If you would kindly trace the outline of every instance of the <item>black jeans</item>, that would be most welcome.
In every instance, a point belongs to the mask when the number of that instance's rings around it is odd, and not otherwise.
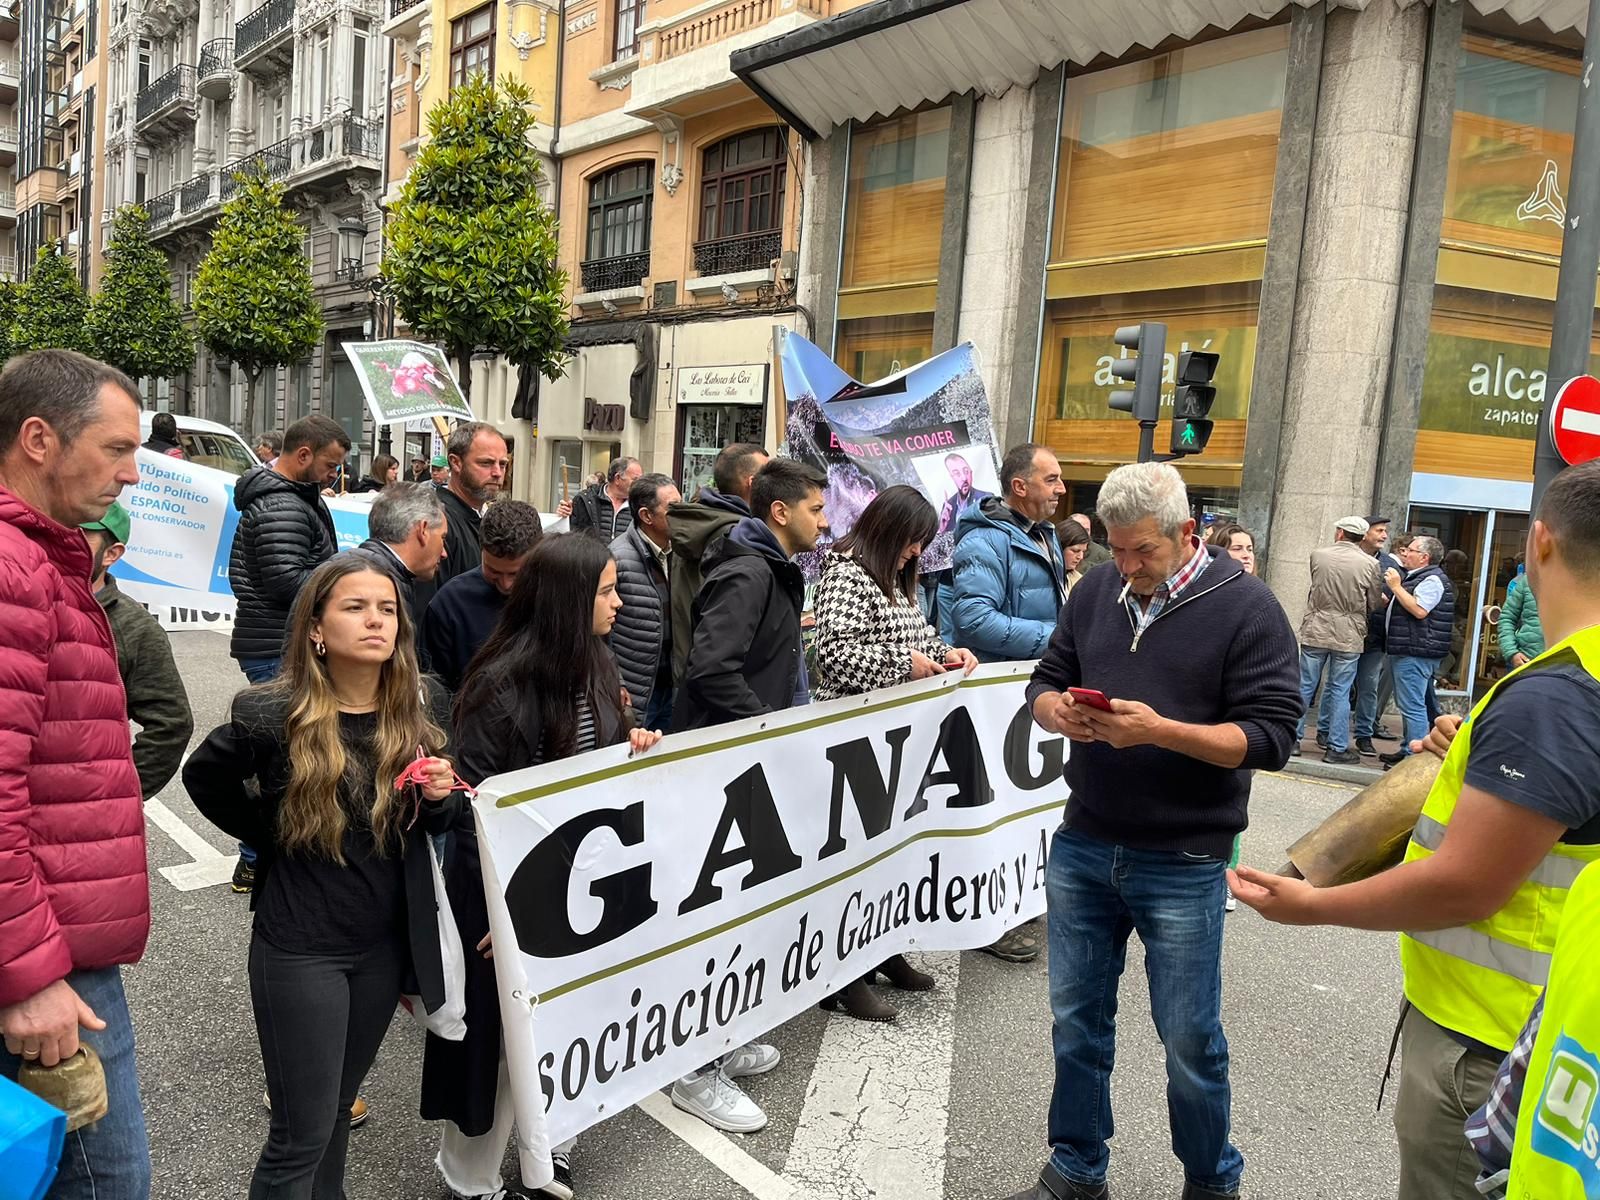
[[[270,1133],[253,1175],[248,1200],[343,1200],[350,1107],[376,1056],[398,1002],[410,952],[397,936],[355,954],[327,956],[290,953],[254,936],[248,957],[251,993],[271,1107]]]

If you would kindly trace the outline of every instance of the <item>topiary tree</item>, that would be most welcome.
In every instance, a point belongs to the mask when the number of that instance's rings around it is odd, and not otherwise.
[[[244,424],[248,434],[255,434],[256,391],[261,376],[268,367],[283,367],[308,358],[322,338],[323,323],[308,264],[302,250],[302,229],[282,203],[283,189],[269,181],[263,169],[238,178],[238,193],[225,205],[210,249],[201,262],[195,282],[194,310],[199,337],[215,355],[244,369],[248,379]]]
[[[96,356],[138,380],[146,377],[169,378],[191,369],[195,355],[194,340],[173,299],[170,266],[166,255],[149,241],[147,211],[136,205],[127,205],[116,213],[106,272],[88,313],[88,335]]]
[[[430,140],[413,164],[387,228],[383,270],[402,318],[419,336],[440,342],[455,360],[462,389],[470,393],[470,358],[477,347],[491,348],[522,368],[533,368],[553,380],[565,371],[563,347],[568,330],[565,272],[558,268],[558,229],[555,214],[538,196],[544,170],[529,138],[534,125],[531,90],[510,77],[498,84],[478,76],[435,105],[427,120]]]
[[[40,248],[34,269],[28,279],[17,287],[14,318],[11,324],[10,353],[19,354],[38,349],[57,348],[92,353],[86,327],[89,301],[72,263],[52,245]]]

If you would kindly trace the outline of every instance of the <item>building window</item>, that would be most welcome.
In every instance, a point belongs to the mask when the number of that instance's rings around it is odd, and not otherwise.
[[[645,0],[616,0],[615,17],[615,31],[613,61],[635,56],[638,52],[638,28],[644,21]]]
[[[739,133],[703,151],[700,205],[695,261],[698,274],[709,275],[765,268],[780,251],[787,166],[788,132],[782,125]]]
[[[836,362],[858,380],[869,381],[913,365],[932,355],[934,313],[944,212],[951,109],[945,107],[893,118],[852,130],[839,294],[839,322],[835,345]]]
[[[450,80],[452,89],[458,87],[475,75],[482,74],[493,77],[493,46],[495,33],[494,4],[489,4],[451,23]]]
[[[722,448],[735,442],[745,442],[763,445],[765,440],[765,404],[726,405],[686,404],[680,406],[678,439],[680,450],[678,478],[684,497],[694,497],[702,486],[711,484],[715,460]]]
[[[1438,689],[1477,699],[1509,669],[1484,610],[1502,603],[1519,570],[1527,530],[1536,430],[1555,391],[1546,375],[1551,335],[1582,64],[1577,55],[1468,31],[1460,47],[1441,232],[1413,462],[1411,508],[1406,527],[1438,536],[1448,552],[1443,565],[1456,587],[1455,629],[1450,653],[1440,666]],[[1600,369],[1600,342],[1593,342],[1590,370]]]
[[[352,112],[359,118],[366,117],[367,101],[367,71],[369,39],[369,23],[358,19],[353,30],[350,104]]]
[[[652,206],[653,164],[647,161],[622,165],[589,180],[585,260],[582,265],[583,289],[588,291],[637,286],[648,273]]]
[[[1136,458],[1139,426],[1107,405],[1111,391],[1122,386],[1110,369],[1123,352],[1111,339],[1116,327],[1151,319],[1168,323],[1165,403],[1169,404],[1177,357],[1187,348],[1219,353],[1214,433],[1203,460],[1182,464],[1196,508],[1230,518],[1237,513],[1262,276],[1276,169],[1287,65],[1288,28],[1280,25],[1193,46],[1069,79],[1064,100],[1053,228],[1047,252],[1046,295],[1034,437],[1057,451],[1069,489],[1066,511],[1092,511],[1098,483],[1112,467]],[[1170,435],[1163,427],[1155,435],[1159,445]]]

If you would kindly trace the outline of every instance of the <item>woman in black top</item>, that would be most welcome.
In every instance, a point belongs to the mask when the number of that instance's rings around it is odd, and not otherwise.
[[[345,553],[322,564],[300,590],[290,617],[280,678],[242,692],[234,700],[230,721],[214,730],[185,764],[184,784],[199,811],[223,831],[259,849],[248,974],[272,1111],[270,1131],[247,1193],[252,1200],[305,1200],[342,1197],[350,1109],[403,991],[420,994],[429,1012],[444,1003],[444,983],[428,837],[448,831],[465,812],[465,794],[455,789],[443,724],[448,704],[442,688],[418,673],[408,619],[391,577],[362,555]],[[421,785],[395,783],[420,758]]]
[[[350,489],[354,493],[363,493],[380,491],[389,484],[395,482],[399,475],[399,461],[391,455],[378,455],[373,461],[369,473]]]
[[[633,727],[631,712],[623,707],[621,679],[605,640],[623,603],[617,593],[615,563],[606,545],[578,533],[543,538],[524,562],[493,634],[468,667],[456,700],[455,723],[461,773],[469,783],[627,741],[636,754],[659,742],[662,734]],[[493,966],[469,955],[467,979],[467,1037],[459,1043],[428,1036],[424,1059],[422,1116],[446,1121],[438,1162],[447,1183],[458,1196],[494,1194],[501,1185],[500,1170],[511,1128],[510,1097],[500,1085],[502,1049],[499,1011]],[[488,923],[474,832],[470,826],[456,832],[448,887],[464,943],[488,950]],[[564,1200],[573,1195],[567,1144],[554,1150],[556,1180],[540,1194]]]

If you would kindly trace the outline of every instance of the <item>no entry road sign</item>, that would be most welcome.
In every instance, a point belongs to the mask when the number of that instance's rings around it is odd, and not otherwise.
[[[1570,465],[1577,465],[1600,457],[1600,380],[1590,375],[1580,375],[1565,382],[1556,394],[1551,413],[1551,432],[1553,444],[1563,460]]]

